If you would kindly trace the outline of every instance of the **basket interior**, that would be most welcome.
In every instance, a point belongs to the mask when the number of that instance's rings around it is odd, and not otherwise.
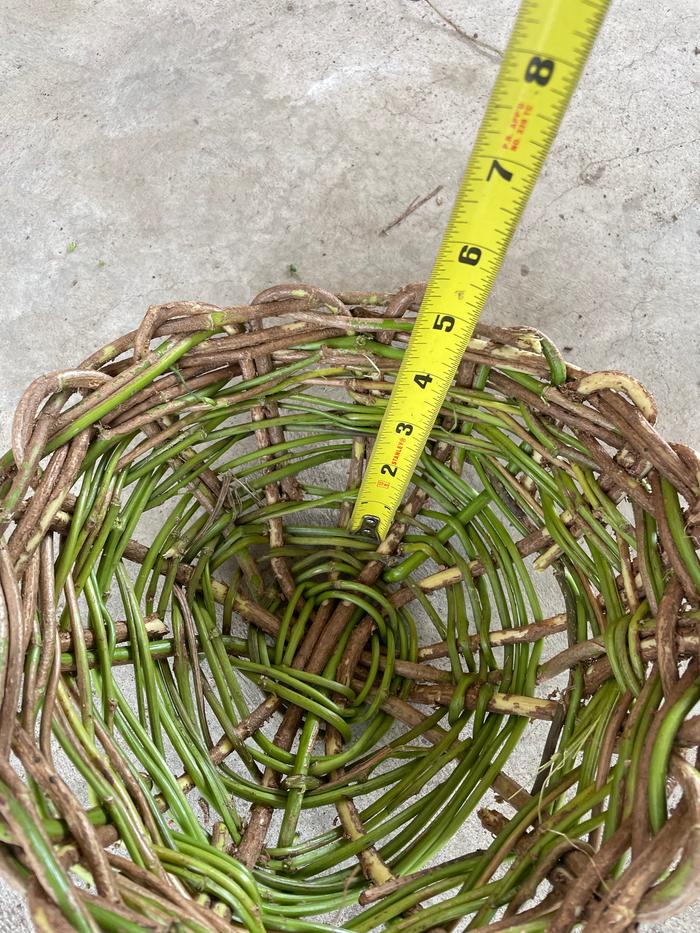
[[[590,374],[564,361],[548,339],[534,330],[480,327],[465,356],[394,528],[382,544],[347,531],[352,504],[421,297],[419,285],[391,295],[331,294],[306,286],[281,286],[236,309],[183,302],[150,309],[140,329],[100,350],[74,371],[41,377],[25,393],[15,417],[12,452],[2,462],[6,541],[1,552],[6,625],[2,722],[3,860],[7,872],[28,890],[35,923],[49,929],[128,929],[369,930],[386,925],[406,933],[451,927],[568,931],[582,918],[591,930],[675,912],[695,889],[676,874],[695,860],[698,784],[695,762],[700,565],[696,554],[700,464],[691,450],[658,437],[653,399],[637,381],[618,373]]]

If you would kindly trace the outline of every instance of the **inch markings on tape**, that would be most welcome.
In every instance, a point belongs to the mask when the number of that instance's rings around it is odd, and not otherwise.
[[[523,0],[406,350],[374,444],[352,514],[350,529],[384,539],[401,503],[504,258],[507,249],[586,62],[608,6],[608,0]]]

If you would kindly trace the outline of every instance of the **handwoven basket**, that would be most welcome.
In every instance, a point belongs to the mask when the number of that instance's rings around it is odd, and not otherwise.
[[[390,536],[380,545],[346,530],[354,498],[422,293],[416,284],[394,294],[332,294],[302,285],[265,290],[249,306],[225,308],[187,302],[151,307],[138,330],[114,341],[71,370],[43,375],[29,386],[14,415],[11,452],[0,463],[1,579],[0,865],[26,892],[38,930],[303,931],[330,929],[568,931],[633,930],[637,920],[663,920],[700,894],[700,719],[691,714],[700,696],[699,458],[685,446],[668,444],[654,431],[655,403],[638,381],[617,372],[589,373],[565,363],[547,337],[525,328],[478,327]]]

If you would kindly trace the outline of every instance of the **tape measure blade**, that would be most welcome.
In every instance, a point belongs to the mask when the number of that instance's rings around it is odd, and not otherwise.
[[[417,466],[499,270],[512,237],[543,164],[607,9],[609,0],[523,0],[460,188],[366,469],[351,520],[351,530],[358,531],[369,516],[380,538],[385,537]]]

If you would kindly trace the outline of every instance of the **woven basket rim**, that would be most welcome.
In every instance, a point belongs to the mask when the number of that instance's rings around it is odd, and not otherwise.
[[[656,401],[638,379],[618,371],[589,372],[566,361],[549,337],[532,328],[478,325],[432,435],[432,446],[386,540],[378,544],[351,536],[347,529],[354,494],[424,291],[418,282],[393,293],[339,292],[293,283],[265,289],[248,304],[221,308],[192,300],[150,306],[139,327],[98,350],[73,369],[40,375],[22,395],[12,422],[11,451],[0,460],[1,588],[0,843],[5,873],[27,892],[33,920],[39,929],[181,929],[316,930],[344,908],[355,930],[390,924],[405,933],[445,929],[470,917],[475,929],[520,930],[620,929],[672,915],[696,898],[700,779],[692,749],[700,744],[697,623],[700,619],[700,457],[687,446],[666,442],[656,430]],[[491,793],[502,803],[478,811],[491,844],[452,856],[452,836]],[[509,771],[537,721],[543,725],[541,760],[528,791]],[[530,578],[549,570],[562,592],[559,612],[543,615]],[[146,512],[170,505],[147,544],[137,534]],[[298,840],[297,829],[332,806],[337,820]],[[127,664],[133,675],[136,709],[130,709],[115,672]],[[543,660],[538,653],[559,635],[566,643]],[[323,485],[338,478],[339,463],[348,465],[343,489]],[[320,508],[335,512],[335,526],[318,521]],[[419,643],[431,624],[439,638]]]

